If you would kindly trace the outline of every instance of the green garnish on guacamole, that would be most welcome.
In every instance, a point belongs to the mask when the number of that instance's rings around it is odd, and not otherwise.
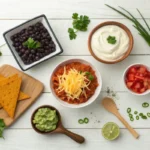
[[[36,128],[41,131],[45,131],[46,132],[51,131],[56,129],[58,121],[58,117],[56,113],[56,110],[52,110],[49,108],[40,108],[35,114],[33,121],[33,124],[34,122]]]

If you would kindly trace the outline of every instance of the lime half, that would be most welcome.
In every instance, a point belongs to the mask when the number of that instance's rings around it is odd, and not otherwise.
[[[112,140],[116,139],[119,135],[120,134],[120,130],[118,125],[112,122],[109,122],[105,124],[102,129],[102,134],[104,138],[108,140]]]

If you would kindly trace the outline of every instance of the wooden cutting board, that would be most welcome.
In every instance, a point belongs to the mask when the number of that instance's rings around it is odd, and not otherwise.
[[[13,67],[9,65],[2,65],[4,66],[0,67],[0,74],[6,77],[10,76],[14,74],[17,74],[22,78],[21,91],[29,95],[32,98],[30,98],[26,100],[19,101],[17,104],[17,106],[14,119],[10,118],[4,109],[0,109],[0,118],[4,119],[6,126],[8,126],[15,122],[27,109],[30,106],[35,102],[42,92],[44,87],[42,83],[41,82],[26,74]]]

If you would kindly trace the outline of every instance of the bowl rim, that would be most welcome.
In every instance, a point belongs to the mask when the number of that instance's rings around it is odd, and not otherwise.
[[[123,74],[123,83],[128,92],[129,92],[134,95],[140,96],[149,94],[150,92],[150,90],[146,90],[145,92],[141,93],[136,93],[129,89],[126,84],[125,82],[125,78],[128,71],[131,67],[135,66],[139,66],[140,65],[145,66],[149,71],[150,69],[147,65],[140,63],[135,63],[130,65],[125,69],[125,70]]]
[[[9,48],[11,52],[17,63],[21,69],[22,71],[26,71],[32,68],[33,67],[38,65],[50,59],[51,58],[52,58],[62,53],[63,51],[63,49],[54,32],[45,14],[40,14],[42,15],[37,16],[22,23],[8,30],[3,33],[3,36],[7,44],[7,45]],[[43,61],[38,62],[38,63],[31,66],[25,69],[24,69],[18,60],[13,51],[6,37],[6,34],[14,30],[15,29],[16,29],[21,26],[23,26],[23,25],[32,21],[41,17],[42,17],[45,19],[45,20],[47,24],[55,39],[60,49],[60,50],[61,51],[56,54],[48,58],[43,60]]]
[[[97,25],[97,26],[93,28],[89,35],[88,40],[88,48],[92,56],[97,60],[103,63],[108,64],[112,64],[120,62],[124,60],[124,59],[128,57],[131,52],[133,48],[134,41],[133,36],[131,32],[128,27],[123,24],[119,22],[113,21],[108,21],[101,23]],[[100,28],[104,26],[108,26],[106,25],[114,25],[118,26],[124,30],[127,34],[129,38],[129,47],[127,51],[124,56],[119,59],[118,59],[114,61],[107,61],[100,58],[96,56],[92,49],[91,44],[91,40],[94,33]]]
[[[89,62],[83,59],[78,58],[74,58],[72,59],[67,59],[56,65],[54,69],[52,71],[50,78],[50,88],[53,95],[60,104],[65,107],[72,108],[81,108],[89,105],[95,101],[98,97],[100,94],[102,87],[102,78],[100,73],[98,69]],[[65,66],[64,65],[72,62],[79,62],[84,63],[90,65],[95,72],[98,80],[98,84],[99,82],[100,84],[97,88],[94,94],[93,96],[92,94],[92,96],[87,102],[76,105],[74,104],[70,104],[61,100],[55,93],[52,86],[52,77],[54,73],[60,65],[61,66]],[[95,97],[92,97],[94,96],[95,94]],[[90,100],[91,98],[91,101],[88,101]],[[96,92],[97,90],[97,94]]]

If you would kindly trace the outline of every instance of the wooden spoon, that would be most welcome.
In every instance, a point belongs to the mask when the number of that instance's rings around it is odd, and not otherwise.
[[[61,133],[66,135],[73,139],[75,141],[81,144],[82,143],[85,141],[84,137],[81,136],[70,131],[69,131],[63,127],[62,123],[61,122],[61,116],[58,110],[52,106],[48,105],[45,105],[38,107],[33,113],[31,117],[31,122],[33,129],[37,132],[41,134],[46,134],[57,133]],[[41,131],[36,128],[35,124],[33,124],[33,120],[36,112],[37,112],[39,108],[49,108],[53,110],[56,110],[59,120],[57,124],[57,126],[55,130],[47,132]]]
[[[114,100],[108,97],[106,97],[102,100],[102,104],[104,107],[106,109],[110,112],[114,114],[126,127],[130,132],[136,139],[140,136],[139,135],[128,123],[120,114],[118,111],[117,107],[114,101],[112,101]]]

